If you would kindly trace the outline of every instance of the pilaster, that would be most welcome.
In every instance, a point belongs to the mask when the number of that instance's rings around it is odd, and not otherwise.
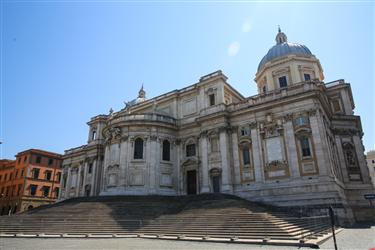
[[[253,154],[254,170],[255,178],[255,182],[260,182],[260,183],[264,182],[263,166],[262,159],[262,154],[259,136],[258,130],[257,127],[257,123],[252,123],[250,127],[251,129],[251,137]]]
[[[287,151],[288,160],[289,168],[291,172],[291,177],[294,178],[299,177],[300,175],[298,162],[298,158],[296,144],[294,132],[293,123],[291,119],[287,119],[284,124],[284,130],[285,140]]]
[[[204,133],[202,133],[199,141],[200,141],[201,156],[202,162],[202,178],[201,193],[206,193],[210,191],[209,188],[208,169],[208,154],[207,135]]]
[[[222,192],[227,192],[231,193],[233,190],[233,188],[231,180],[231,172],[229,159],[228,154],[228,137],[227,133],[226,128],[225,129],[221,129],[220,134],[220,147],[222,170]]]
[[[232,144],[233,156],[234,174],[234,184],[236,185],[240,185],[241,183],[240,163],[239,157],[238,146],[238,138],[237,129],[236,129],[232,131]]]

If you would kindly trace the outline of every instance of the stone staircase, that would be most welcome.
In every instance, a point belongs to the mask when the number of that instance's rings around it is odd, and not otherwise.
[[[16,215],[0,217],[0,236],[5,237],[100,237],[140,237],[172,239],[223,241],[270,244],[276,244],[314,246],[322,239],[329,236],[330,229],[329,218],[325,216],[308,217],[299,215],[286,209],[277,208],[247,201],[234,196],[222,194],[205,194],[193,196],[112,196],[77,198],[71,199],[51,205],[44,206]]]

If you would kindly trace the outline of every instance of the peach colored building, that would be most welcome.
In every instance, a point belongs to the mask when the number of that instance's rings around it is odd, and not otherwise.
[[[62,160],[60,154],[36,149],[30,149],[25,151],[21,152],[16,155],[16,160],[0,160],[0,214],[5,215],[24,211],[38,206],[55,202],[60,192],[61,166]]]

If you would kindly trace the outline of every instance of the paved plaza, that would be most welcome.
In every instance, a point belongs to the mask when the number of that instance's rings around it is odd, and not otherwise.
[[[215,250],[223,249],[240,250],[244,249],[257,250],[275,250],[298,249],[311,249],[309,248],[304,248],[280,246],[260,245],[233,244],[181,241],[158,240],[152,239],[127,238],[117,239],[64,239],[16,238],[0,238],[0,250],[28,250],[69,249],[80,250],[111,249],[125,249],[148,250],[148,249],[159,250],[177,249],[181,250],[185,249],[194,250],[206,249]],[[337,236],[338,249],[343,250],[370,249],[375,247],[375,226],[369,227],[344,229]],[[320,246],[321,249],[334,249],[333,240],[329,239]]]

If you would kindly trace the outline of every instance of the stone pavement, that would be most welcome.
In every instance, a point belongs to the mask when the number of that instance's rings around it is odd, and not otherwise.
[[[60,238],[54,239],[30,238],[0,238],[0,250],[45,250],[73,249],[76,250],[116,249],[129,249],[146,250],[150,249],[161,250],[177,249],[182,250],[198,250],[202,249],[218,250],[223,249],[240,250],[244,249],[255,250],[277,250],[298,249],[305,250],[311,248],[304,248],[281,246],[259,245],[232,244],[222,243],[197,242],[183,241],[173,241],[150,239],[129,238],[113,239],[64,239]],[[345,229],[337,235],[337,239],[338,249],[343,250],[367,250],[375,247],[375,225],[368,228],[353,228]],[[320,249],[334,249],[332,238],[320,245]]]

